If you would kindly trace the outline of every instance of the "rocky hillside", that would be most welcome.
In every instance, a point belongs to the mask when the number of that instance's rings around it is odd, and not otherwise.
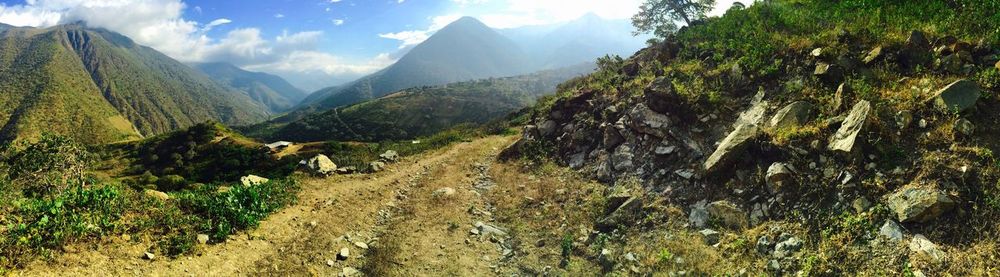
[[[603,262],[609,271],[733,274],[765,271],[773,274],[886,275],[950,273],[960,275],[978,275],[995,270],[997,240],[983,234],[996,233],[1000,199],[998,164],[995,158],[1000,82],[999,49],[995,24],[983,21],[996,16],[996,1],[922,1],[899,3],[880,1],[771,1],[729,11],[724,17],[707,19],[625,59],[601,59],[599,72],[564,85],[559,98],[540,104],[522,138],[506,156],[549,157],[609,185],[607,213],[593,225],[597,231],[610,237],[606,251],[589,257]],[[651,264],[622,256],[647,232],[665,229],[685,230],[699,239],[692,245],[643,253],[666,258]],[[714,260],[709,264],[685,261]]]
[[[27,28],[8,28],[0,31],[0,80],[6,80],[0,84],[0,135],[3,141],[37,138],[44,132],[68,135],[82,142],[93,143],[105,143],[164,133],[208,120],[216,120],[231,124],[248,124],[265,119],[266,111],[240,92],[227,89],[213,82],[202,74],[152,49],[138,45],[124,36],[104,30],[87,28],[78,24],[57,26],[45,29]]]

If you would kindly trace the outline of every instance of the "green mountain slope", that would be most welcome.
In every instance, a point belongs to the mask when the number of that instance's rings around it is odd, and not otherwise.
[[[592,72],[594,65],[586,64],[577,66],[514,77],[485,79],[438,86],[420,87],[400,91],[375,100],[313,114],[287,125],[257,126],[246,131],[254,136],[276,140],[309,141],[331,140],[352,141],[374,141],[408,139],[433,134],[461,124],[480,124],[498,119],[532,104],[541,96],[554,92],[558,84],[575,77]]]
[[[398,90],[417,86],[436,85],[493,77],[511,76],[526,73],[531,70],[527,56],[515,43],[472,17],[465,17],[450,24],[413,49],[392,66],[381,71],[344,86],[329,88],[316,92],[303,102],[304,106],[313,106],[325,109],[343,106],[382,96]]]
[[[273,112],[282,112],[294,106],[306,97],[306,92],[295,87],[279,76],[263,73],[246,71],[227,63],[201,63],[193,66],[221,84],[226,85],[244,92],[254,100],[266,106]]]
[[[130,139],[162,133],[209,120],[217,120],[229,124],[248,124],[265,119],[266,111],[246,96],[212,82],[208,77],[154,50],[136,44],[126,37],[103,30],[89,29],[79,25],[65,25],[45,29],[25,28],[9,28],[0,33],[0,87],[0,139],[7,141],[35,138],[43,132],[64,134],[86,143],[99,143]]]

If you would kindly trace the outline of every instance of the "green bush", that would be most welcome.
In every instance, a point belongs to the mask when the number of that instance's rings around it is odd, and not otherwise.
[[[43,195],[64,190],[70,180],[82,178],[85,171],[94,160],[94,155],[89,152],[81,145],[66,137],[44,134],[37,143],[29,143],[23,142],[19,145],[7,148],[6,158],[0,165],[0,169],[5,172],[12,183],[28,194],[37,195]]]
[[[161,178],[158,178],[156,184],[158,190],[163,191],[176,191],[184,189],[187,185],[187,182],[184,177],[177,175],[168,175]]]
[[[281,180],[272,180],[266,183],[252,186],[235,186],[229,191],[212,195],[201,193],[188,193],[181,196],[181,203],[182,207],[206,220],[206,232],[210,233],[214,239],[223,239],[237,231],[255,227],[268,215],[296,201],[296,194],[299,188],[297,182],[291,178]]]

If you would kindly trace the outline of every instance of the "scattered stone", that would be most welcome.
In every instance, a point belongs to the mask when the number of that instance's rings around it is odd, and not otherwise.
[[[148,252],[144,252],[143,258],[147,260],[154,260],[156,256],[155,255],[155,254]]]
[[[773,259],[768,262],[768,270],[773,271],[771,272],[776,272],[780,273],[781,271],[781,267],[780,263],[776,260],[773,260]]]
[[[355,276],[360,275],[360,271],[352,267],[344,267],[340,276],[348,277],[349,276]]]
[[[766,254],[770,253],[773,248],[769,237],[765,235],[761,235],[763,236],[759,237],[756,243],[756,248],[759,254]]]
[[[337,260],[343,261],[348,259],[350,256],[350,249],[346,247],[342,248],[341,248],[337,255]]]
[[[932,103],[935,108],[944,112],[962,112],[974,106],[978,101],[981,95],[981,90],[978,84],[972,81],[965,79],[961,79],[950,84],[937,92],[927,101]]]
[[[871,105],[868,101],[862,100],[856,104],[842,124],[840,128],[831,138],[828,148],[833,151],[837,151],[849,153],[854,147],[858,135],[863,127],[871,109]]]
[[[722,140],[717,148],[708,158],[704,163],[704,169],[709,172],[716,170],[721,165],[723,165],[731,161],[733,157],[739,155],[746,148],[749,143],[759,135],[759,126],[762,121],[768,106],[767,101],[755,101],[752,107],[747,111],[743,113],[737,121],[735,130]],[[763,94],[758,93],[757,99],[763,98]]]
[[[710,219],[718,222],[725,226],[733,228],[741,228],[747,225],[747,214],[735,204],[726,200],[723,200],[709,203],[706,207]]]
[[[489,225],[479,221],[480,222],[476,222],[474,226],[478,229],[481,234],[486,236],[491,235],[506,236],[507,233],[499,228],[494,226]]]
[[[378,161],[374,161],[374,162],[369,163],[370,170],[373,172],[380,172],[384,170],[386,166],[386,164],[382,162]]]
[[[852,207],[856,212],[860,213],[866,211],[871,205],[871,203],[867,198],[863,197],[859,197],[852,202]]]
[[[333,163],[331,159],[327,155],[319,154],[314,157],[308,160],[301,162],[299,162],[313,174],[320,176],[329,176],[335,173],[337,169],[337,165]]]
[[[879,234],[884,237],[892,241],[899,241],[903,239],[903,232],[902,227],[898,225],[895,221],[890,220],[886,220],[880,229]]]
[[[539,134],[543,137],[549,137],[554,134],[555,134],[557,127],[558,127],[556,122],[552,120],[547,120],[542,123],[543,124],[538,125],[538,130]]]
[[[641,213],[642,204],[643,200],[639,197],[632,197],[618,207],[605,217],[599,220],[596,225],[601,230],[611,230],[613,228],[637,218]]]
[[[269,179],[254,175],[249,175],[247,176],[241,177],[240,181],[243,186],[248,187],[262,184],[266,183],[270,181]]]
[[[655,148],[654,153],[658,155],[669,155],[675,152],[677,147],[673,146],[659,146]]]
[[[353,243],[355,246],[361,249],[365,249],[365,250],[369,249],[369,247],[367,243],[361,241],[357,241]]]
[[[630,127],[640,133],[652,135],[661,138],[666,138],[669,134],[667,129],[671,124],[670,118],[663,114],[659,113],[640,103],[633,108],[629,113],[630,121],[628,122]]]
[[[852,94],[852,89],[847,83],[843,83],[839,85],[837,90],[832,101],[830,113],[833,114],[840,114],[843,104],[843,100],[846,94]]]
[[[389,163],[396,162],[399,158],[399,156],[397,152],[393,150],[388,150],[382,154],[379,155],[380,160],[384,162]]]
[[[781,258],[790,257],[794,253],[800,250],[802,246],[803,242],[799,239],[795,237],[792,237],[776,244],[773,256],[777,258]]]
[[[437,198],[444,197],[448,197],[452,196],[456,194],[456,190],[450,187],[444,187],[436,190],[432,192],[432,197]]]
[[[673,172],[677,175],[685,179],[689,179],[693,178],[694,174],[694,171],[690,169],[680,169]]]
[[[707,209],[708,200],[702,200],[692,205],[689,215],[689,221],[691,225],[695,228],[701,228],[705,227],[709,219],[709,215]]]
[[[209,235],[205,234],[198,234],[197,237],[197,241],[201,244],[206,244],[208,243],[210,239]]]
[[[913,114],[909,111],[903,110],[905,111],[899,111],[895,116],[895,120],[897,125],[900,129],[904,129],[910,126],[910,125],[913,121]]]
[[[776,162],[771,165],[768,169],[766,175],[766,180],[768,188],[771,193],[776,194],[779,192],[786,182],[792,181],[794,172],[790,164]]]
[[[328,259],[326,261],[326,265],[330,267],[331,267],[335,266],[336,262],[334,260]]]
[[[810,52],[810,55],[817,58],[822,56],[823,54],[823,48],[816,48]]]
[[[657,77],[646,87],[644,95],[645,101],[649,108],[660,113],[683,113],[688,108],[684,104],[684,98],[677,93],[673,86],[671,79],[666,77]]]
[[[975,125],[970,121],[964,118],[960,118],[955,122],[953,127],[955,131],[965,136],[972,136],[975,130]]]
[[[843,80],[844,74],[844,70],[840,65],[834,64],[830,64],[822,62],[818,62],[813,74],[823,80],[827,82],[835,84]]]
[[[703,236],[704,241],[708,245],[714,245],[718,243],[721,237],[720,233],[714,230],[710,229],[704,229],[698,232]]]
[[[916,234],[911,240],[909,246],[910,250],[916,253],[920,256],[927,258],[932,261],[936,263],[943,262],[947,258],[947,254],[944,251],[940,250],[938,246],[929,240],[921,234]]]
[[[955,206],[955,201],[945,193],[937,189],[919,188],[906,188],[889,196],[888,201],[888,205],[891,210],[896,213],[897,217],[900,222],[913,222],[924,223],[935,219]]]
[[[880,46],[871,50],[866,56],[863,60],[864,64],[869,65],[872,63],[878,61],[880,57],[881,59],[883,48]]]
[[[150,189],[146,189],[144,192],[145,195],[159,200],[162,201],[167,201],[171,199],[171,197],[166,193],[159,191]]]
[[[619,146],[614,152],[611,156],[612,168],[619,172],[627,172],[632,170],[634,166],[633,159],[634,159],[634,155],[632,151],[632,144],[626,143]]]
[[[779,110],[769,121],[769,127],[779,129],[798,127],[806,124],[812,118],[813,112],[813,105],[807,101],[796,101]]]
[[[346,167],[339,167],[334,171],[338,174],[342,175],[346,175],[353,174],[357,172],[357,168],[353,166],[350,166]]]

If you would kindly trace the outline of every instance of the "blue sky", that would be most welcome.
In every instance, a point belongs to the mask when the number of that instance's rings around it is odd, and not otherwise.
[[[417,44],[437,30],[462,16],[474,16],[493,28],[512,28],[531,25],[559,24],[592,12],[609,19],[626,19],[636,12],[641,0],[0,0],[0,22],[18,26],[46,27],[69,22],[84,21],[90,26],[106,28],[123,34],[144,45],[149,46],[183,62],[229,62],[246,69],[277,74],[308,90],[348,81],[391,65],[405,47]],[[720,0],[718,11],[728,8],[734,0]]]

